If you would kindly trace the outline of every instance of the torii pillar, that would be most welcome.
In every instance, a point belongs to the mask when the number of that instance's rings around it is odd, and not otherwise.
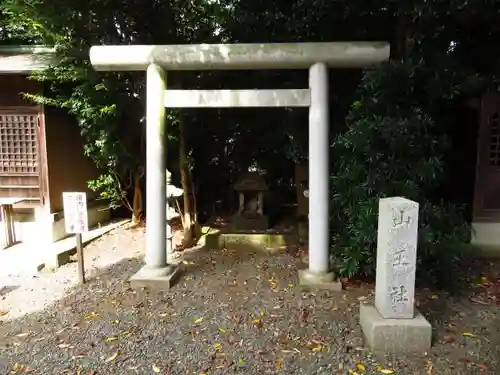
[[[145,266],[130,279],[133,286],[151,286],[169,289],[179,272],[177,268],[166,263],[165,205],[165,108],[210,107],[310,107],[309,126],[309,269],[300,272],[300,283],[305,286],[326,289],[341,290],[341,285],[330,270],[329,260],[330,246],[329,221],[329,127],[328,68],[365,68],[389,60],[390,46],[385,42],[332,42],[324,43],[227,44],[213,45],[181,45],[147,46],[142,45],[122,46],[93,46],[90,51],[90,61],[97,71],[147,71],[147,143],[146,188],[147,228]],[[309,88],[290,90],[167,90],[164,70],[254,70],[259,69],[309,69]]]

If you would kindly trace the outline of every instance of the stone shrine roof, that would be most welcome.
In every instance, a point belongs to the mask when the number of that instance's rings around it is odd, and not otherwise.
[[[269,189],[268,186],[262,177],[258,172],[247,172],[235,183],[234,188],[237,191],[266,191]]]

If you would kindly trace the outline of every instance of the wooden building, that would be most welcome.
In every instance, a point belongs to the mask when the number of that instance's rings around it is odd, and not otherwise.
[[[495,247],[500,246],[500,94],[496,93],[483,95],[479,100],[472,101],[472,106],[478,109],[478,116],[479,128],[477,142],[476,175],[474,190],[473,217],[473,242],[480,245],[490,245]]]
[[[9,244],[16,241],[53,242],[65,237],[62,201],[62,191],[86,191],[89,199],[89,225],[105,220],[110,212],[101,209],[94,203],[95,194],[87,188],[87,181],[96,177],[98,173],[92,161],[84,155],[83,144],[78,124],[65,111],[36,104],[24,99],[23,93],[38,93],[42,91],[41,84],[27,78],[33,70],[44,68],[54,57],[52,49],[38,46],[0,46],[0,203],[2,210],[3,242]]]

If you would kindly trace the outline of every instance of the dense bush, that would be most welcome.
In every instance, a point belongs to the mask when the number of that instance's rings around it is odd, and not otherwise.
[[[441,126],[434,121],[433,114],[437,113],[437,105],[448,97],[448,92],[441,89],[435,75],[422,64],[388,64],[378,69],[366,73],[359,90],[359,100],[353,104],[347,120],[347,130],[336,138],[332,147],[332,251],[342,276],[369,275],[375,273],[378,209],[378,200],[384,197],[401,196],[420,203],[418,258],[417,272],[420,280],[442,282],[443,269],[457,268],[463,246],[469,237],[470,230],[463,217],[461,208],[435,198],[435,193],[445,177],[443,157],[450,144]]]

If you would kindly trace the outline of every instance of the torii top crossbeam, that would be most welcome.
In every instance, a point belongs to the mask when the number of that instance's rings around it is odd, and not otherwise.
[[[283,69],[306,69],[316,63],[325,63],[328,67],[345,68],[364,68],[387,60],[390,52],[390,45],[386,42],[326,42],[324,43],[285,43],[251,44],[146,45],[93,46],[90,50],[90,59],[94,69],[102,71],[144,71],[152,62],[168,70],[236,70]]]

